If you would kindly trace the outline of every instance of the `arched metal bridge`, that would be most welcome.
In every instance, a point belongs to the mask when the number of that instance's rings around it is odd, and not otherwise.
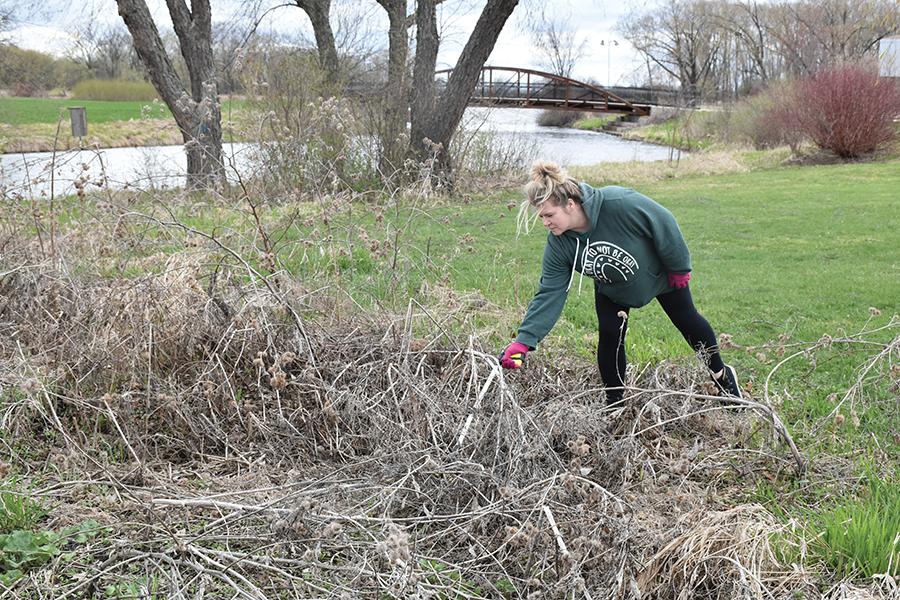
[[[535,70],[505,67],[485,66],[482,70],[481,77],[470,98],[469,106],[491,106],[612,113],[641,116],[650,115],[650,104],[635,104],[596,86],[565,77]],[[448,75],[453,69],[437,71],[436,76]]]

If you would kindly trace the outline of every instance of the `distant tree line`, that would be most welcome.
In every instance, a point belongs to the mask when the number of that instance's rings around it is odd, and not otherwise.
[[[80,82],[91,79],[150,82],[148,73],[135,52],[131,36],[123,24],[97,26],[96,22],[89,21],[68,32],[73,40],[63,56],[55,56],[50,53],[20,48],[11,43],[0,43],[0,87],[18,95],[39,96],[58,91],[70,90]],[[220,92],[228,94],[239,91],[241,84],[233,66],[239,47],[246,42],[245,35],[231,27],[215,27],[213,38]],[[161,39],[173,61],[173,66],[183,82],[189,82],[188,71],[178,47],[178,41],[173,31],[162,31]]]
[[[653,9],[629,15],[617,25],[617,32],[630,41],[641,57],[645,67],[632,78],[644,85],[678,85],[688,96],[720,100],[738,97],[783,80],[809,76],[824,68],[876,60],[879,40],[899,32],[900,4],[895,0],[774,0],[768,3],[749,0],[664,0]]]

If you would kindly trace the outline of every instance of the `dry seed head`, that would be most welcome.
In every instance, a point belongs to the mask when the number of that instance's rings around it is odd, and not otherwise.
[[[32,395],[38,392],[42,389],[42,385],[40,381],[36,378],[32,377],[25,380],[21,386],[22,391],[29,395]]]
[[[272,526],[272,530],[277,533],[281,533],[287,530],[288,526],[287,520],[282,519],[278,519],[280,520],[275,521]]]
[[[590,453],[591,446],[586,443],[586,437],[580,434],[575,440],[570,440],[567,445],[570,451],[574,454],[581,457],[585,456]]]
[[[322,537],[328,538],[337,536],[341,533],[343,528],[342,524],[338,521],[333,521],[324,528],[322,533]]]
[[[756,358],[761,362],[765,362],[767,359],[766,353],[760,352],[756,354]]]
[[[270,379],[270,384],[273,389],[277,390],[281,390],[285,389],[286,385],[286,375],[284,371],[278,370]]]
[[[868,310],[873,316],[877,316],[881,315],[881,311],[874,307],[870,307]]]
[[[728,349],[734,346],[732,339],[732,335],[723,333],[720,334],[718,339],[719,345],[721,349]]]
[[[515,488],[502,486],[498,488],[499,495],[500,493],[501,498],[508,499],[512,499],[518,494],[518,490]]]
[[[404,565],[408,563],[410,558],[408,535],[395,524],[391,523],[388,528],[388,536],[386,540],[378,545],[378,550],[384,554],[391,564],[395,565],[400,564]]]
[[[839,414],[834,417],[834,426],[839,427],[844,423],[845,419],[845,417],[841,414]]]

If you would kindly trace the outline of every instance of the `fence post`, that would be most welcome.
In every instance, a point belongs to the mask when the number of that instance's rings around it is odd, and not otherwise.
[[[72,133],[73,137],[83,137],[87,135],[87,130],[86,107],[70,107],[68,108],[70,115]]]

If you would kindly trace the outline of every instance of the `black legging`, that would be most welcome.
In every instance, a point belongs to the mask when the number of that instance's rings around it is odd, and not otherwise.
[[[627,329],[627,320],[619,316],[620,311],[629,314],[629,308],[616,303],[598,291],[595,286],[595,306],[598,319],[599,337],[597,355],[597,361],[601,377],[607,389],[607,402],[616,402],[622,399],[626,368],[625,337]],[[695,308],[688,286],[681,289],[675,289],[660,295],[656,298],[672,322],[690,345],[705,361],[708,368],[714,374],[726,368],[719,352],[714,331],[708,322]]]

